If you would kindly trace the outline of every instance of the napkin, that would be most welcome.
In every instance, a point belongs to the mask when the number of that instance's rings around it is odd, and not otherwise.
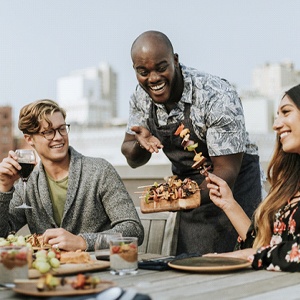
[[[138,268],[142,269],[157,270],[162,271],[171,269],[168,264],[170,262],[177,259],[181,259],[191,257],[197,257],[202,256],[198,253],[193,253],[191,254],[183,253],[181,254],[176,256],[162,257],[164,258],[149,259],[143,260],[138,262]]]

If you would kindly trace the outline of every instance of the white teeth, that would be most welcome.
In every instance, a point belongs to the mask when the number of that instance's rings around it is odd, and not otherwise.
[[[151,87],[152,90],[156,91],[164,87],[165,85],[165,83],[162,83],[162,84],[154,86]]]
[[[59,148],[63,147],[62,143],[61,145],[52,146],[51,148]]]
[[[280,134],[280,138],[282,138],[288,135],[288,132],[282,132],[284,133]]]

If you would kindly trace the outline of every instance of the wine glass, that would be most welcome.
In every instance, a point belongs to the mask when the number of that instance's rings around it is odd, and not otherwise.
[[[109,243],[111,238],[115,238],[117,237],[121,238],[123,234],[115,232],[106,233],[102,232],[97,236],[95,243],[95,256],[97,260],[109,260],[110,252],[110,245]]]
[[[36,158],[34,150],[24,149],[17,149],[15,152],[18,158],[17,160],[20,165],[21,165],[22,169],[18,171],[21,178],[23,182],[23,204],[19,206],[15,207],[18,208],[31,208],[33,207],[27,205],[26,202],[26,186],[28,179],[30,175],[33,170],[36,163]]]

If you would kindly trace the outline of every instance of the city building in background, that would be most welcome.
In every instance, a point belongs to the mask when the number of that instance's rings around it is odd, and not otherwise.
[[[256,67],[253,71],[252,76],[252,80],[253,90],[259,94],[268,98],[278,100],[285,90],[291,88],[291,87],[300,83],[300,71],[295,69],[293,62],[289,61],[278,63],[265,63],[264,65]]]
[[[278,105],[281,98],[285,91],[294,86],[300,83],[300,71],[295,69],[293,63],[289,61],[279,63],[266,63],[263,65],[255,68],[252,73],[252,87],[250,91],[241,91],[240,94],[244,109],[246,125],[249,132],[255,134],[267,134],[273,132],[272,126]]]
[[[68,121],[71,123],[81,125],[103,127],[108,126],[117,116],[117,76],[108,63],[102,63],[97,67],[92,67],[71,72],[70,75],[59,78],[57,82],[57,101],[68,111]]]
[[[8,106],[2,106],[4,107],[0,107],[0,160],[1,160],[8,155],[9,150],[13,149],[15,145],[14,143],[13,126],[12,107]]]

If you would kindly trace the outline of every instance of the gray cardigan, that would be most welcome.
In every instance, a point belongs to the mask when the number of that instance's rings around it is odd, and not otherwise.
[[[21,205],[23,194],[21,179],[11,191],[6,193],[0,193],[0,236],[6,237],[10,232],[16,232],[25,225],[28,224],[31,233],[42,234],[46,229],[50,228],[61,227],[76,235],[80,234],[86,241],[90,251],[94,250],[94,245],[97,233],[105,231],[109,232],[120,232],[125,236],[138,236],[139,246],[142,242],[144,237],[144,231],[133,202],[124,185],[120,177],[112,165],[102,158],[93,158],[84,156],[70,147],[69,150],[71,158],[70,162],[67,195],[63,216],[60,226],[56,225],[53,216],[52,204],[49,193],[47,181],[44,168],[41,162],[34,170],[28,180],[26,192],[26,203],[32,206],[32,209],[16,209],[15,206]]]

